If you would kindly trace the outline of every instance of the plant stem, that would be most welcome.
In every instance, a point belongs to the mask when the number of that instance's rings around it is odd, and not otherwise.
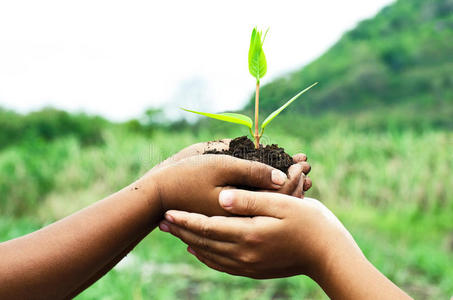
[[[255,132],[254,136],[255,142],[255,148],[258,149],[259,147],[259,138],[260,140],[259,131],[259,127],[258,123],[259,119],[259,79],[256,84],[255,106]]]

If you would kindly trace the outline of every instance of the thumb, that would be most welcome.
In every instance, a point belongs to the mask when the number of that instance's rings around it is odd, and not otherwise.
[[[219,195],[219,203],[223,209],[233,214],[247,216],[266,216],[278,218],[284,218],[283,210],[286,205],[282,205],[286,202],[288,196],[275,193],[265,192],[255,192],[243,190],[223,190]]]
[[[288,179],[286,174],[281,171],[270,166],[259,162],[247,160],[225,155],[214,155],[210,157],[215,163],[215,171],[219,174],[222,179],[222,185],[225,186],[227,185],[253,188],[270,189],[280,189]]]

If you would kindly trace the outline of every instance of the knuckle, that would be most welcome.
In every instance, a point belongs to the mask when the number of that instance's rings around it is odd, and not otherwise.
[[[245,180],[250,181],[250,177],[251,179],[254,173],[253,171],[254,169],[254,162],[248,161],[246,168],[245,176],[248,178],[244,178],[244,182]]]
[[[247,265],[253,265],[257,263],[258,263],[259,260],[257,255],[255,253],[251,252],[244,252],[246,253],[242,253],[239,258],[240,262]]]
[[[259,180],[261,182],[265,182],[267,177],[268,178],[270,179],[270,176],[267,176],[269,172],[268,172],[270,169],[271,168],[261,163],[255,162],[257,175],[257,180]]]
[[[202,238],[200,239],[199,239],[197,244],[198,244],[197,246],[201,249],[207,252],[208,254],[210,249],[210,248],[208,243],[206,239]]]
[[[245,203],[245,207],[247,211],[252,213],[255,212],[257,207],[256,202],[254,196],[250,196],[252,197],[246,198]]]
[[[197,215],[196,215],[190,220],[190,223],[189,220],[185,220],[187,221],[185,225],[189,228],[194,228],[192,229],[197,230],[201,231],[201,227],[204,221],[204,220],[201,216]]]
[[[238,254],[237,259],[238,261],[242,263],[246,263],[248,258],[248,256],[244,253],[240,253],[242,254]]]
[[[188,220],[189,219],[184,218],[183,217],[180,221],[181,226],[185,228],[189,227],[190,225],[190,224]]]
[[[255,187],[260,186],[262,186],[265,181],[266,177],[267,166],[261,163],[254,161],[249,161],[247,169],[248,182]]]
[[[201,234],[206,238],[211,238],[212,236],[212,229],[210,225],[207,221],[203,221],[201,227]]]
[[[262,239],[260,235],[256,233],[248,232],[250,233],[245,234],[244,237],[244,241],[246,244],[257,245],[255,244],[260,244],[262,241]]]

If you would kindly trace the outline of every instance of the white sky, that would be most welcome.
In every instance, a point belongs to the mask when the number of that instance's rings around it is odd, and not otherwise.
[[[138,116],[148,107],[163,107],[173,112],[180,106],[207,111],[223,111],[241,108],[253,92],[255,80],[248,74],[247,57],[251,29],[256,25],[263,29],[270,27],[264,47],[268,63],[268,72],[263,82],[308,63],[329,48],[347,30],[352,28],[362,19],[371,17],[393,0],[377,0],[257,1],[126,1],[96,0],[62,1],[9,0],[0,2],[0,105],[24,112],[49,105],[74,111],[81,110],[119,120]]]

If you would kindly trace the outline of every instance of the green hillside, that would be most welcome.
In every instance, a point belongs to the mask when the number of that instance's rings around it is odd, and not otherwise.
[[[330,49],[323,55],[308,65],[276,80],[264,86],[260,95],[261,108],[266,112],[273,110],[300,90],[316,80],[321,84],[293,105],[292,109],[298,112],[308,112],[312,113],[330,111],[343,112],[360,111],[397,105],[407,111],[407,107],[440,111],[453,105],[453,0],[398,0],[397,2],[383,9],[372,19],[363,21],[354,29],[347,33]],[[251,101],[246,108],[251,110],[253,106]],[[305,55],[301,48],[301,56]]]

